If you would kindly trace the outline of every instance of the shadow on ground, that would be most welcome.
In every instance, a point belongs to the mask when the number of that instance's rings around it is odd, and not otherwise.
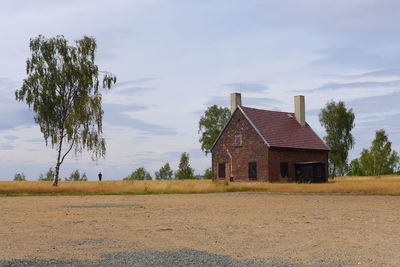
[[[252,267],[259,267],[263,266],[272,267],[302,267],[307,265],[283,262],[279,262],[267,263],[235,259],[231,257],[222,255],[212,254],[206,252],[186,249],[185,250],[162,252],[153,251],[147,252],[128,252],[108,254],[103,255],[103,259],[96,261],[63,261],[53,260],[49,261],[37,260],[22,260],[0,261],[0,266],[14,267],[25,266],[39,267],[61,266],[65,267],[80,266],[84,267],[97,266],[103,267],[116,266],[150,267],[161,266],[171,267],[184,266],[196,267],[201,266],[219,266]],[[317,265],[320,267],[332,267],[335,265]]]

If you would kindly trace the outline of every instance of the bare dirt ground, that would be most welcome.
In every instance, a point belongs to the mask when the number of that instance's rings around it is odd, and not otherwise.
[[[261,260],[265,262],[280,261],[308,264],[331,264],[349,266],[400,266],[400,197],[387,196],[325,195],[297,195],[262,193],[225,193],[221,194],[101,196],[0,197],[0,260],[23,259],[97,259],[104,253],[132,251],[195,249],[242,259]]]

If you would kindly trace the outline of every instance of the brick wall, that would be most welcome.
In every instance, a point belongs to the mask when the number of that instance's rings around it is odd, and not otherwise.
[[[235,181],[248,181],[248,162],[257,162],[257,181],[268,181],[268,162],[267,147],[261,138],[254,129],[241,112],[237,109],[234,113],[231,121],[212,150],[212,164],[214,180],[218,180],[218,163],[226,163],[226,180],[229,181],[229,177],[232,175]],[[234,139],[236,134],[241,134],[242,138],[242,145],[238,147],[234,145]],[[232,163],[232,174],[230,169]],[[232,158],[229,156],[229,152]]]
[[[281,179],[280,168],[280,162],[288,162],[289,172],[289,181],[295,181],[295,167],[294,163],[301,161],[305,162],[312,161],[317,161],[325,163],[325,174],[328,175],[328,151],[314,150],[287,149],[280,148],[270,148],[268,154],[269,152],[269,176],[271,182],[279,181]]]

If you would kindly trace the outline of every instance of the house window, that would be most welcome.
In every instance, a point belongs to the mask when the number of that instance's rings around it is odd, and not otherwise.
[[[281,177],[284,178],[288,178],[289,175],[288,170],[288,163],[286,162],[282,162],[280,163],[280,167]]]
[[[257,180],[257,163],[255,162],[249,162],[248,165],[248,176],[250,180]]]
[[[242,138],[241,134],[236,134],[234,137],[234,146],[241,146],[242,144]]]
[[[218,168],[218,174],[219,178],[225,178],[226,175],[225,170],[225,163],[219,163]]]

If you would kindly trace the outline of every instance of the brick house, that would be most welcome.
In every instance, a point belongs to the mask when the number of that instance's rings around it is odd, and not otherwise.
[[[214,144],[211,149],[212,157],[213,180],[242,181],[254,181],[277,182],[281,181],[300,182],[327,182],[328,164],[328,154],[329,148],[317,135],[305,121],[305,111],[304,96],[295,96],[295,112],[279,112],[241,106],[241,95],[234,92],[231,96],[231,117]]]

